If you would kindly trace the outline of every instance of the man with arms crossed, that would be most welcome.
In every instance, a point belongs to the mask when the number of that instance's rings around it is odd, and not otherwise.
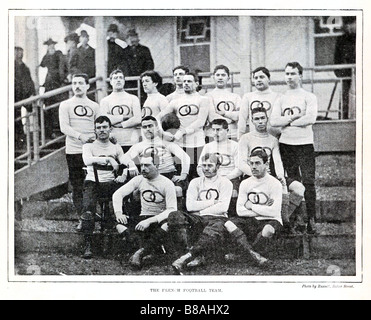
[[[303,182],[305,189],[305,198],[308,218],[307,233],[315,233],[314,219],[316,212],[315,168],[315,160],[314,141],[312,125],[316,122],[318,107],[317,99],[315,95],[305,90],[301,87],[301,83],[303,74],[303,67],[297,62],[291,62],[286,65],[285,72],[285,79],[289,88],[284,95],[279,98],[274,105],[271,117],[271,125],[282,129],[282,133],[280,139],[280,148],[283,164],[289,179]]]
[[[125,77],[122,71],[117,69],[112,72],[110,76],[110,83],[114,91],[108,96],[102,99],[100,105],[101,113],[108,116],[113,126],[112,135],[117,141],[117,142],[123,149],[125,153],[129,150],[131,146],[139,142],[140,130],[138,127],[141,121],[141,109],[139,100],[137,96],[127,93],[124,89],[125,81]]]
[[[290,217],[294,218],[296,217],[295,228],[302,229],[304,223],[303,221],[305,214],[305,203],[303,203],[305,187],[298,181],[293,181],[292,179],[288,179],[287,184],[284,174],[284,170],[282,162],[277,138],[269,134],[267,130],[267,125],[269,120],[265,109],[261,107],[252,110],[252,123],[254,126],[255,130],[245,134],[241,138],[239,144],[239,167],[247,177],[252,176],[251,168],[249,164],[250,154],[256,150],[264,150],[268,155],[268,160],[269,164],[268,169],[268,173],[277,178],[282,184],[284,196],[283,197],[283,213],[282,211],[284,226],[289,229],[291,228]],[[296,215],[292,217],[292,215],[297,208]],[[288,191],[286,186],[286,185],[288,185]]]
[[[230,78],[230,72],[229,68],[223,65],[217,65],[214,70],[214,79],[216,86],[214,90],[205,95],[212,99],[213,103],[213,107],[209,112],[209,121],[211,122],[217,118],[221,118],[227,120],[229,127],[229,133],[228,137],[232,139],[237,141],[237,134],[239,114],[239,110],[241,101],[241,97],[237,94],[230,91],[227,87],[228,82]]]
[[[262,107],[266,109],[269,119],[275,102],[281,94],[273,91],[270,87],[270,73],[268,69],[264,67],[260,67],[252,71],[253,81],[256,91],[251,92],[247,93],[243,96],[242,101],[240,108],[240,112],[238,124],[238,133],[240,137],[247,132],[247,124],[249,127],[249,131],[254,131],[255,129],[251,121],[251,114],[252,110],[258,107]],[[278,137],[281,131],[277,128],[273,128],[268,122],[268,131],[272,136]]]
[[[177,202],[175,186],[169,179],[161,175],[158,170],[159,160],[157,156],[153,155],[149,157],[142,157],[140,161],[141,167],[141,175],[132,179],[113,194],[113,205],[116,219],[119,224],[117,228],[120,233],[127,233],[131,234],[134,232],[138,234],[140,238],[140,249],[135,252],[130,259],[130,264],[136,268],[141,268],[143,260],[147,260],[163,245],[167,243],[167,231],[168,229],[167,220],[169,213],[177,210]],[[122,209],[123,199],[132,194],[135,190],[139,190],[140,194],[141,208],[141,213],[139,217],[133,217],[128,213],[123,213]]]
[[[217,175],[221,164],[220,159],[216,154],[206,154],[201,160],[204,177],[200,177],[191,181],[187,193],[186,203],[188,212],[172,212],[169,216],[169,232],[172,238],[172,243],[179,251],[188,252],[175,261],[172,265],[173,269],[176,274],[182,274],[183,267],[186,265],[190,268],[199,266],[205,262],[205,254],[214,252],[220,247],[224,237],[224,225],[228,219],[228,211],[233,189],[232,183],[227,178]],[[191,244],[193,246],[190,250]]]
[[[201,153],[202,149],[205,144],[205,137],[203,128],[206,122],[210,106],[210,102],[209,98],[199,95],[196,91],[198,84],[198,78],[195,74],[189,73],[183,77],[183,88],[185,93],[183,97],[170,102],[169,106],[156,117],[161,124],[161,120],[166,114],[175,113],[180,122],[180,127],[174,135],[166,131],[167,137],[165,138],[173,141],[183,148],[191,158],[190,174],[190,180],[197,176],[197,163],[198,157]]]
[[[69,173],[69,178],[72,188],[73,203],[79,217],[82,209],[83,187],[85,178],[85,173],[83,169],[84,165],[82,154],[83,144],[94,141],[96,137],[94,129],[94,122],[99,112],[99,105],[87,98],[87,92],[89,88],[89,77],[85,74],[76,74],[72,76],[72,90],[74,94],[72,98],[62,102],[59,108],[59,119],[61,132],[66,135],[66,156]]]
[[[221,176],[225,177],[233,183],[233,193],[229,211],[229,216],[233,216],[236,215],[236,203],[240,182],[240,176],[242,175],[242,171],[238,167],[239,162],[238,143],[232,140],[228,139],[229,127],[227,120],[223,119],[216,119],[211,122],[211,128],[214,140],[213,142],[206,144],[201,154],[200,159],[201,159],[207,154],[216,154],[220,159],[221,164],[218,173]],[[201,161],[199,162],[197,170],[200,177],[204,177]]]
[[[258,238],[259,233],[263,238],[270,238],[281,229],[282,225],[281,211],[282,201],[282,185],[277,179],[268,174],[268,154],[263,150],[258,150],[251,153],[250,162],[251,170],[253,176],[241,183],[237,204],[237,218],[232,218],[224,224],[232,239],[236,244],[238,249],[247,254],[247,258],[256,265],[264,265],[268,260],[253,250],[251,242]]]
[[[147,115],[142,121],[142,131],[143,141],[135,145],[128,151],[127,156],[133,160],[137,158],[141,159],[143,157],[149,156],[153,153],[159,157],[159,165],[158,167],[159,173],[170,179],[175,183],[178,183],[187,179],[190,165],[190,158],[177,144],[163,140],[159,134],[159,127],[156,118]],[[176,176],[176,170],[173,155],[181,161],[181,174]]]

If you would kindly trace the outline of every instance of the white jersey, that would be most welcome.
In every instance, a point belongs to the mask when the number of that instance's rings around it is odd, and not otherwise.
[[[251,92],[245,94],[242,99],[239,116],[238,127],[239,137],[240,137],[247,132],[251,132],[256,131],[254,126],[251,121],[252,117],[252,109],[259,107],[263,107],[267,112],[268,120],[268,131],[272,136],[278,137],[280,133],[280,129],[276,127],[272,127],[270,119],[274,104],[278,99],[281,95],[281,93],[274,92],[270,89],[262,92],[258,91]],[[247,131],[247,125],[250,128]]]
[[[217,154],[220,158],[222,163],[217,173],[221,176],[226,176],[230,174],[238,168],[239,159],[238,150],[239,146],[238,143],[232,140],[226,140],[225,142],[221,143],[214,141],[205,145],[203,149],[198,163],[201,164],[201,160],[204,155],[208,154]]]
[[[151,116],[156,117],[161,111],[165,110],[169,103],[165,96],[159,93],[155,93],[153,94],[148,94],[147,98],[143,105],[142,110],[142,118],[146,117],[147,116]]]
[[[169,104],[170,102],[179,98],[181,98],[185,96],[184,90],[182,89],[176,89],[176,91],[175,91],[170,94],[166,96],[166,99],[168,100]]]
[[[135,190],[139,190],[141,201],[141,216],[156,216],[159,222],[167,219],[168,215],[172,212],[177,210],[177,202],[175,186],[169,179],[161,175],[152,180],[147,179],[140,175],[135,177],[118,190],[117,190],[113,196],[113,204],[115,212],[122,211],[122,202],[123,198],[131,194]]]
[[[66,154],[82,154],[82,149],[83,143],[79,139],[80,134],[95,134],[94,122],[100,112],[99,105],[86,97],[84,98],[72,97],[72,98],[62,102],[59,108],[59,119],[61,131],[66,135]]]
[[[238,94],[230,92],[228,89],[219,89],[217,88],[212,91],[205,94],[212,99],[213,105],[209,112],[208,122],[211,123],[214,119],[221,118],[227,120],[229,127],[229,138],[237,140],[238,129],[239,109],[240,111],[241,98]],[[219,115],[221,111],[225,112],[224,116]]]
[[[115,179],[114,171],[112,166],[103,164],[104,165],[99,165],[99,163],[103,157],[105,158],[109,157],[114,159],[117,163],[122,164],[127,164],[126,158],[122,149],[118,144],[114,144],[110,142],[103,143],[97,140],[92,143],[88,143],[83,146],[83,160],[87,168],[87,175],[85,179],[91,181],[96,181],[94,174],[93,163],[98,163],[97,171],[98,175],[99,182],[109,182]]]
[[[158,168],[160,173],[171,173],[176,171],[175,164],[173,156],[174,155],[180,159],[182,164],[182,174],[188,174],[190,165],[190,159],[188,155],[176,144],[171,142],[166,141],[158,137],[151,141],[146,139],[130,148],[126,155],[127,155],[133,160],[138,157],[139,159],[146,156],[150,156],[152,152],[158,156],[160,163]]]
[[[279,142],[290,145],[299,145],[314,144],[314,138],[312,126],[316,121],[318,110],[318,106],[317,99],[315,95],[301,88],[293,90],[289,90],[277,100],[272,111],[271,122],[272,125],[282,127],[282,132]],[[289,120],[292,114],[300,114],[302,117],[290,123]]]
[[[237,203],[237,214],[240,216],[254,216],[258,220],[276,220],[282,224],[281,208],[282,206],[282,185],[277,179],[266,173],[266,176],[260,179],[253,177],[248,178],[241,183]],[[249,201],[252,205],[252,209],[250,210],[245,207]],[[266,205],[269,199],[273,200],[273,205]]]
[[[140,135],[141,133],[139,127],[141,120],[141,109],[139,99],[135,96],[124,91],[122,92],[113,92],[108,96],[102,99],[100,104],[101,108],[101,113],[109,117],[113,125],[112,135],[117,141],[120,146],[131,146],[139,141]]]
[[[187,192],[186,206],[189,212],[199,212],[201,216],[207,216],[228,217],[228,212],[233,190],[233,185],[231,181],[224,177],[218,175],[212,178],[201,177],[193,179],[190,183]]]

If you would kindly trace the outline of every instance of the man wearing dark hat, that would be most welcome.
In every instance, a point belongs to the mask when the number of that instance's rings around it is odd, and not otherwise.
[[[89,35],[86,30],[82,30],[80,34],[79,40],[81,45],[78,49],[79,54],[80,58],[80,68],[81,72],[86,74],[91,78],[95,77],[96,72],[95,61],[95,50],[88,44],[89,40]]]
[[[86,30],[81,30],[79,39],[80,43],[80,47],[78,48],[79,58],[80,63],[79,67],[82,73],[88,74],[89,79],[96,77],[95,54],[95,50],[88,44],[89,40],[89,35]],[[88,95],[89,99],[95,100],[95,94],[93,93]],[[90,90],[94,90],[96,87],[95,83],[90,85]]]
[[[65,77],[64,62],[64,58],[63,54],[60,50],[56,50],[54,46],[58,43],[51,38],[44,42],[47,47],[47,52],[40,63],[40,67],[47,68],[47,73],[43,87],[45,88],[45,92],[51,91],[60,88],[63,84]],[[59,128],[58,112],[58,108],[54,108],[45,112],[45,133],[47,138],[52,138],[56,132],[60,131]],[[49,106],[54,104],[60,101],[64,100],[63,95],[57,95],[49,98],[45,100],[45,106]]]
[[[81,73],[80,68],[81,63],[80,62],[80,57],[78,51],[77,46],[79,42],[79,38],[78,34],[74,32],[66,36],[64,40],[66,44],[67,48],[67,56],[66,61],[67,73],[67,77],[68,83],[70,83],[72,79],[72,75],[76,74]]]
[[[124,70],[125,76],[140,76],[144,71],[154,70],[154,62],[152,58],[151,53],[149,48],[140,44],[139,36],[135,29],[130,29],[127,34],[127,40],[128,46],[124,50],[124,56],[125,66]],[[126,81],[126,88],[137,88],[137,81]],[[143,105],[147,97],[141,87],[141,104]]]
[[[119,32],[118,26],[115,24],[110,24],[110,25],[107,31],[108,51],[108,56],[107,73],[108,77],[114,70],[123,68],[124,58],[124,53],[123,49],[127,46],[126,42],[118,38]]]

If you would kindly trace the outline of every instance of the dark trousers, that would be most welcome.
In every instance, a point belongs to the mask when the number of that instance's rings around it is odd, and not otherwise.
[[[201,216],[191,213],[179,211],[171,212],[168,218],[169,232],[170,235],[176,244],[182,243],[177,238],[185,232],[187,233],[187,243],[183,243],[183,248],[178,248],[178,250],[187,250],[186,245],[189,249],[192,245],[191,253],[196,256],[215,253],[225,239],[225,231],[224,224],[228,219],[223,217],[207,216]]]
[[[287,145],[280,143],[280,149],[283,165],[289,179],[302,182],[306,190],[304,197],[306,202],[308,218],[314,218],[316,214],[316,201],[315,178],[315,156],[314,147],[312,144],[306,145]]]
[[[74,205],[78,215],[82,214],[83,204],[83,192],[85,176],[85,172],[83,169],[85,165],[82,158],[82,154],[66,154],[66,158],[68,167],[69,175],[69,181],[71,185],[72,189],[72,196]]]
[[[199,158],[202,152],[203,148],[204,147],[192,148],[188,148],[184,147],[183,150],[189,155],[190,159],[190,168],[188,178],[189,176],[189,181],[193,180],[193,179],[198,177],[197,169]]]
[[[277,234],[281,231],[282,227],[282,226],[278,221],[274,220],[257,220],[256,218],[240,217],[236,217],[230,219],[239,229],[243,231],[247,238],[249,242],[253,242],[256,238],[259,233],[263,230],[266,225],[270,225],[274,228],[275,232],[275,234]]]
[[[162,246],[166,247],[168,243],[168,233],[161,228],[163,224],[167,223],[167,220],[162,221],[159,225],[158,223],[151,224],[149,228],[144,231],[136,231],[135,228],[140,222],[150,218],[150,216],[142,216],[132,215],[128,220],[128,230],[126,231],[128,235],[127,238],[130,242],[129,246],[134,246],[138,243],[140,248],[144,248],[146,254],[161,252]]]

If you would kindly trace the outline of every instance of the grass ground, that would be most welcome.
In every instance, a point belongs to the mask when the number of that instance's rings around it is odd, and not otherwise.
[[[150,265],[144,267],[140,270],[132,270],[127,262],[128,258],[126,255],[122,260],[115,256],[107,257],[109,258],[97,257],[91,260],[85,260],[78,256],[74,255],[51,254],[37,253],[31,253],[18,255],[15,260],[15,270],[18,275],[70,275],[140,275],[148,276],[157,275],[173,275],[171,267],[171,262],[165,255]],[[279,276],[283,275],[292,276],[328,276],[327,270],[331,266],[339,266],[342,276],[355,276],[355,260],[337,260],[315,259],[308,260],[300,259],[285,260],[277,259],[272,261],[270,267],[266,269],[250,266],[243,262],[236,262],[230,263],[213,261],[207,265],[199,268],[193,271],[185,271],[184,275],[257,275],[262,276],[267,275]]]

